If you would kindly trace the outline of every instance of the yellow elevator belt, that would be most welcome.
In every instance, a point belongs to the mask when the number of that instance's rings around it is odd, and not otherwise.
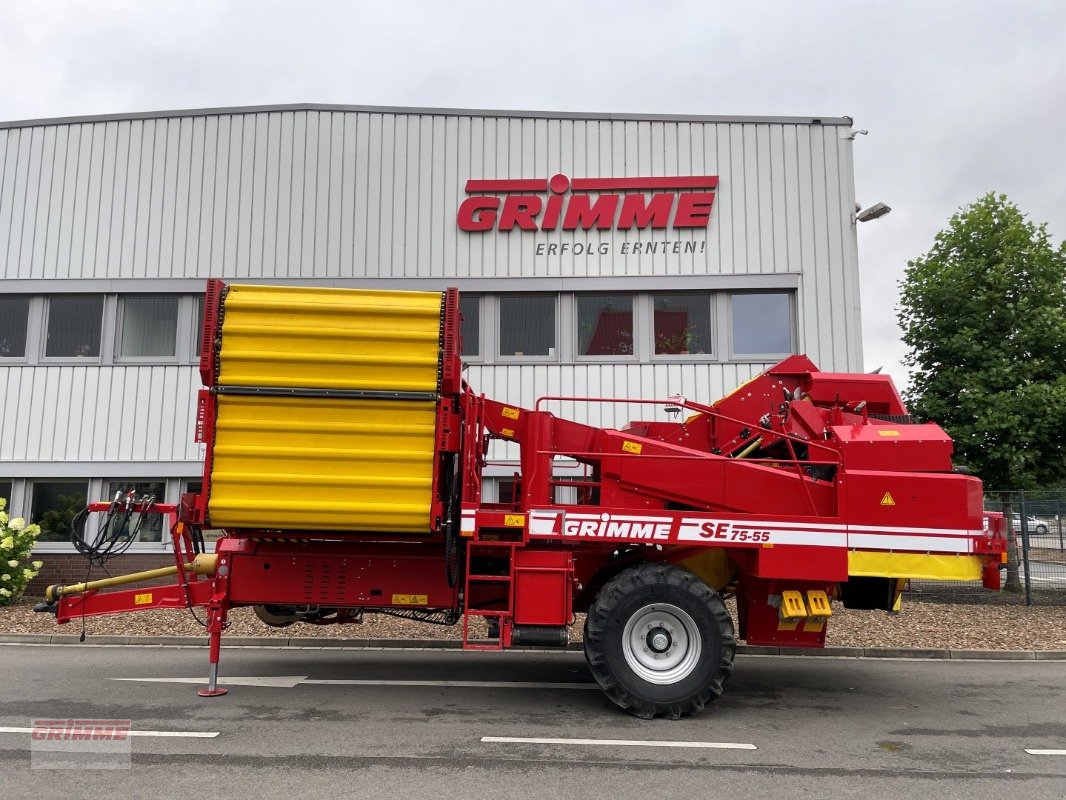
[[[435,401],[377,400],[222,396],[218,397],[209,507],[211,524],[218,527],[287,529],[422,532],[428,529],[431,506],[435,421]]]
[[[218,386],[274,387],[406,391],[436,391],[440,354],[439,349],[442,294],[436,292],[381,291],[323,288],[263,286],[236,284],[229,286],[224,305]]]
[[[440,358],[441,293],[242,285],[230,285],[224,302],[209,509],[211,524],[218,527],[383,532],[427,532],[430,526],[437,384]],[[367,391],[375,399],[314,395],[314,390]],[[389,393],[409,393],[406,399],[388,399]],[[227,387],[254,393],[225,394]],[[280,392],[257,395],[253,391],[274,389]],[[298,390],[288,397],[283,390]]]

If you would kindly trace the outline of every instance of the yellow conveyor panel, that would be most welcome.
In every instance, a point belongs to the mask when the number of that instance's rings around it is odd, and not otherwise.
[[[387,400],[219,395],[209,505],[210,524],[217,527],[426,533],[430,525],[435,426],[435,401]]]
[[[430,392],[437,391],[442,294],[438,292],[386,291],[231,284],[225,299],[217,386],[232,386]]]

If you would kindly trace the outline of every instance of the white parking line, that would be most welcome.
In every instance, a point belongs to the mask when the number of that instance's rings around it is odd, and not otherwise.
[[[130,730],[125,732],[127,736],[150,737],[183,738],[214,738],[220,735],[219,732],[193,731],[165,731],[143,730]],[[0,733],[31,733],[35,730],[30,727],[22,727],[0,726]]]
[[[301,685],[327,685],[464,688],[483,688],[492,689],[507,688],[530,689],[599,689],[598,684],[591,682],[477,681],[473,680],[395,680],[373,679],[313,679],[302,676],[223,677],[218,680],[221,686],[254,686],[276,688],[294,688]],[[207,681],[202,677],[137,677],[133,678],[111,678],[116,681],[162,683],[203,684]]]
[[[1025,752],[1032,755],[1066,755],[1066,749],[1026,749]]]
[[[426,687],[438,687],[453,688],[457,687],[476,688],[510,688],[533,689],[599,689],[598,684],[586,682],[543,682],[443,680],[439,681],[423,680],[322,679],[305,679],[303,684],[371,686]]]
[[[598,746],[627,746],[717,749],[757,750],[756,745],[748,743],[712,742],[660,740],[626,740],[535,737],[499,737],[488,736],[480,738],[482,743],[511,743]]]
[[[337,679],[308,677],[304,675],[268,675],[257,677],[228,677],[224,675],[218,679],[221,686],[263,686],[275,689],[292,689],[310,684],[325,686],[427,686],[451,689],[459,688],[480,689],[599,689],[599,685],[592,683],[541,683],[533,681],[378,681],[372,678],[351,678]],[[203,684],[208,682],[202,677],[113,677],[111,681],[124,681],[149,684]]]
[[[219,680],[222,685],[239,686],[258,686],[276,688],[293,688],[306,680],[306,676],[264,676],[260,677],[227,677]],[[206,684],[208,679],[201,677],[182,677],[164,678],[148,677],[126,678],[111,678],[115,681],[161,683]]]

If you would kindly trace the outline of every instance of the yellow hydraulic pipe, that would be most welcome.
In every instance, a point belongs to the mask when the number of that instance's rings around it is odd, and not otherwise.
[[[178,571],[176,566],[166,567],[65,586],[53,585],[46,588],[46,602],[52,603],[64,596],[79,594],[89,591],[123,585],[175,575]],[[215,554],[201,554],[185,565],[186,570],[198,575],[210,576],[215,574],[217,559]]]
[[[759,447],[762,441],[762,437],[761,436],[747,446],[733,458],[737,459],[744,458]]]

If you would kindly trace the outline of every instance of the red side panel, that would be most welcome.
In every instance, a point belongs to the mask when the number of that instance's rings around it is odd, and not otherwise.
[[[459,309],[459,291],[453,287],[444,292],[441,339],[441,392],[444,396],[458,394],[461,389],[461,319]]]
[[[516,625],[567,625],[571,617],[573,564],[570,551],[538,551],[515,549],[514,554],[514,621]]]
[[[217,369],[216,356],[217,352],[216,341],[220,333],[221,323],[220,310],[225,286],[224,282],[218,279],[208,279],[206,288],[203,323],[200,342],[200,373],[203,385],[210,387],[214,385]]]

